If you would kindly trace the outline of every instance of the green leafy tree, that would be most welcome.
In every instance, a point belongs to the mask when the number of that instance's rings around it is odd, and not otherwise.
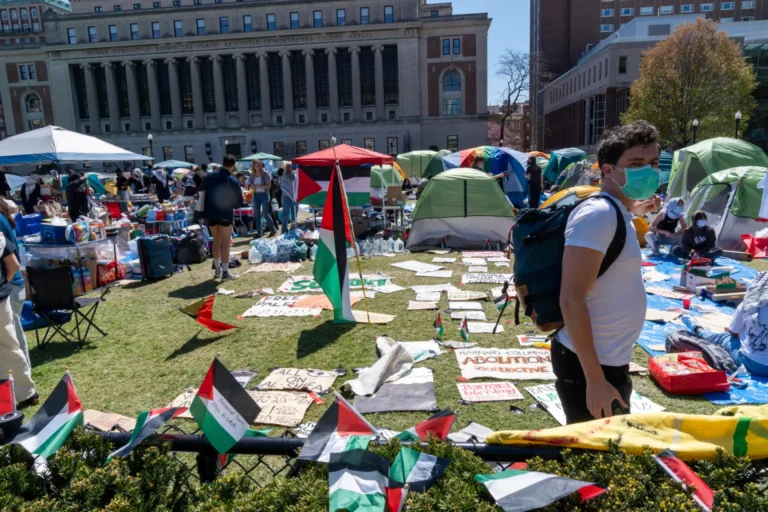
[[[682,24],[669,36],[644,53],[640,65],[640,78],[632,84],[630,108],[621,118],[624,123],[644,119],[658,127],[663,142],[676,148],[684,147],[693,142],[693,120],[699,119],[697,140],[720,136],[734,136],[736,111],[742,112],[741,128],[745,128],[756,107],[752,93],[757,87],[756,75],[742,55],[740,46],[723,32],[718,32],[716,22],[697,18],[695,23]]]

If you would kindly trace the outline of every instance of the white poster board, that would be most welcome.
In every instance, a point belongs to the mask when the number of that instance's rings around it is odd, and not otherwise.
[[[468,402],[484,402],[514,400],[522,400],[524,397],[514,384],[506,381],[502,382],[474,383],[456,383],[462,399]]]
[[[555,376],[552,370],[550,351],[542,349],[486,348],[471,348],[454,350],[463,377],[468,380],[478,378],[490,378],[510,380],[555,380]]]
[[[475,273],[467,273],[462,275],[462,284],[503,284],[506,282],[511,282],[514,274]]]
[[[291,276],[282,284],[278,290],[279,293],[287,294],[300,293],[323,293],[322,289],[312,276]],[[385,287],[391,283],[390,277],[383,274],[372,274],[363,276],[366,289],[376,287]],[[350,289],[358,289],[362,287],[359,275],[355,274],[349,274]]]

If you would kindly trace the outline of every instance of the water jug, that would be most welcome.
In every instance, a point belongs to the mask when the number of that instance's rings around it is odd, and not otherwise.
[[[262,258],[261,254],[257,248],[252,246],[251,246],[249,250],[249,260],[251,264],[257,264],[262,262]]]
[[[316,255],[318,251],[318,245],[316,244],[312,246],[310,250],[310,259],[314,261],[316,257]]]
[[[395,242],[394,247],[394,252],[397,253],[402,253],[404,250],[404,244],[402,240],[398,238]]]
[[[387,242],[387,252],[392,253],[394,252],[395,248],[395,242],[394,237],[390,237],[388,241]]]

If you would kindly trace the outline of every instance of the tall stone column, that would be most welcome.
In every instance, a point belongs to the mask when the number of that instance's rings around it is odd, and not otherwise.
[[[159,92],[156,69],[156,65],[155,61],[151,59],[148,59],[143,62],[146,65],[148,86],[150,103],[151,119],[152,130],[157,131],[163,130],[160,111],[160,105]]]
[[[130,123],[131,131],[138,132],[142,131],[138,90],[135,71],[135,63],[132,61],[123,61],[122,64],[125,68],[126,72],[127,89],[128,95],[130,118]]]
[[[210,57],[213,63],[214,84],[215,94],[215,101],[217,120],[217,126],[222,128],[227,126],[227,122],[225,102],[224,91],[221,62],[222,60],[221,56],[216,55]]]
[[[338,80],[336,59],[337,49],[335,48],[327,48],[325,51],[328,55],[329,94],[330,114],[330,120],[336,123],[339,119],[339,103]]]
[[[362,119],[362,105],[361,90],[360,67],[359,59],[360,49],[359,47],[351,47],[348,49],[351,54],[351,62],[352,84],[353,113],[352,117],[353,121],[358,121]]]
[[[289,51],[284,51],[279,53],[282,58],[283,81],[284,103],[284,124],[294,124],[294,110],[291,65],[291,56]]]
[[[384,47],[379,45],[373,47],[375,58],[375,69],[376,105],[377,119],[381,120],[385,119],[384,83],[383,68],[383,55]]]
[[[169,58],[164,61],[167,63],[169,71],[169,75],[173,126],[174,130],[183,130],[182,106],[180,86],[179,85],[179,70],[178,72],[179,61],[173,58]]]
[[[314,60],[314,50],[304,50],[303,54],[305,58],[306,88],[307,88],[307,123],[315,123],[317,120],[317,107],[315,81]]]
[[[270,92],[268,74],[268,67],[267,63],[268,55],[267,53],[262,53],[258,55],[259,59],[260,73],[259,72],[260,82],[260,92],[261,104],[262,120],[263,124],[269,125],[272,124],[271,105]]]
[[[190,70],[192,86],[194,124],[196,129],[205,129],[203,99],[202,94],[199,61],[199,57],[188,57],[186,61],[190,62]]]
[[[82,64],[79,66],[84,70],[85,78],[87,105],[88,104],[89,121],[91,134],[101,134],[100,119],[98,108],[98,102],[95,81],[93,64]]]
[[[101,65],[105,70],[105,78],[107,91],[110,123],[110,129],[111,133],[119,133],[121,132],[119,107],[117,95],[117,85],[114,72],[113,64],[110,61],[105,63],[101,63]]]
[[[248,99],[247,82],[246,78],[245,55],[241,54],[234,55],[236,61],[237,83],[238,99],[239,115],[241,128],[250,126],[250,121]]]

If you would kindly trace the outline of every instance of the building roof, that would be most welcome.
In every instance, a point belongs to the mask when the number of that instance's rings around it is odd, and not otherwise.
[[[49,6],[55,10],[62,12],[71,12],[71,6],[69,1],[63,0],[0,0],[0,8],[19,5],[45,5]]]

